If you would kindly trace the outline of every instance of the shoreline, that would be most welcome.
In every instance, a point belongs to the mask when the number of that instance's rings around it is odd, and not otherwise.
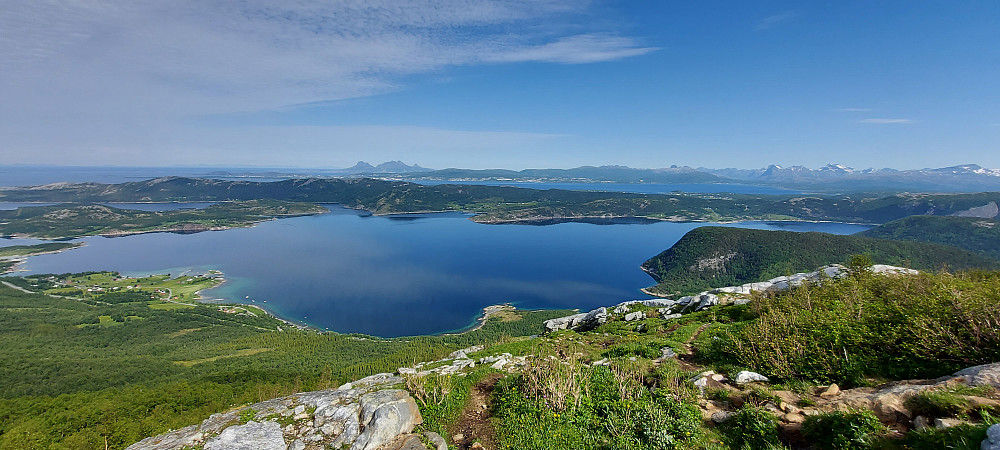
[[[0,275],[4,275],[24,271],[24,270],[17,268],[24,264],[30,257],[51,254],[55,254],[77,249],[85,246],[86,242],[80,242],[73,246],[56,250],[52,250],[34,253],[27,255],[21,255],[5,257],[0,257],[0,261],[10,261],[14,263],[11,266],[5,270],[0,271]]]

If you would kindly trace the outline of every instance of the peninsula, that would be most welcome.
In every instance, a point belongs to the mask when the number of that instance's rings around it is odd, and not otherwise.
[[[154,232],[171,232],[190,233],[250,226],[256,223],[276,218],[320,214],[328,212],[326,208],[314,204],[263,199],[219,203],[202,209],[188,209],[161,211],[144,211],[123,209],[99,204],[68,204],[49,206],[23,207],[9,211],[0,211],[0,235],[6,236],[51,239],[61,239],[95,235],[118,236]]]

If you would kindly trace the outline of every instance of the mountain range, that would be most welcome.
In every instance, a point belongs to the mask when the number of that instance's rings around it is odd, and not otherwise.
[[[701,167],[673,166],[655,169],[640,169],[617,165],[597,166],[585,166],[568,169],[526,169],[517,171],[501,169],[462,169],[454,168],[421,171],[418,166],[408,166],[397,161],[374,167],[360,163],[346,171],[353,171],[357,168],[372,168],[358,173],[397,173],[396,179],[411,180],[546,182],[606,182],[629,183],[706,183],[763,185],[820,192],[901,191],[920,192],[971,192],[1000,190],[1000,169],[987,169],[975,164],[968,164],[937,168],[899,170],[887,168],[877,169],[857,169],[838,164],[829,164],[816,170],[798,165],[788,167],[773,165],[758,169],[714,169]],[[390,164],[393,171],[378,169]]]

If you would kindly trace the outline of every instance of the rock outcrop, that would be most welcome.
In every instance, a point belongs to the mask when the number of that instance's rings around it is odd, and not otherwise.
[[[417,404],[407,391],[392,388],[402,382],[402,378],[389,374],[379,374],[344,385],[337,389],[301,393],[262,402],[213,415],[201,423],[158,436],[148,438],[129,446],[127,450],[172,450],[201,445],[207,450],[259,449],[296,450],[335,448],[348,448],[352,450],[403,449],[426,448],[418,436],[410,434],[422,421]]]
[[[566,329],[589,330],[604,323],[608,320],[609,315],[606,307],[599,307],[587,313],[582,313],[555,319],[551,319],[544,322],[545,328],[548,332]]]
[[[807,283],[820,284],[824,279],[839,278],[848,275],[848,268],[837,264],[822,267],[818,270],[773,278],[769,280],[718,288],[674,300],[665,298],[627,301],[613,306],[597,308],[587,313],[581,313],[545,321],[544,325],[547,332],[569,329],[580,331],[585,331],[612,320],[612,315],[620,316],[624,321],[634,321],[649,317],[644,311],[635,311],[639,307],[655,308],[661,319],[668,320],[676,318],[685,313],[695,312],[719,305],[741,305],[751,301],[750,293],[756,292],[778,292],[788,290]],[[909,275],[918,274],[917,270],[887,265],[872,265],[869,269],[872,273],[882,275]]]

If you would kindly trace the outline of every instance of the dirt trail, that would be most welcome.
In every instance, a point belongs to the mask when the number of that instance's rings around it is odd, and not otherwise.
[[[472,387],[469,400],[461,416],[449,430],[450,435],[447,439],[459,449],[479,448],[472,445],[478,442],[486,450],[496,449],[495,433],[491,421],[492,413],[490,408],[493,389],[499,380],[503,378],[502,374],[494,373],[489,375]],[[460,439],[453,439],[457,435],[462,435]]]

